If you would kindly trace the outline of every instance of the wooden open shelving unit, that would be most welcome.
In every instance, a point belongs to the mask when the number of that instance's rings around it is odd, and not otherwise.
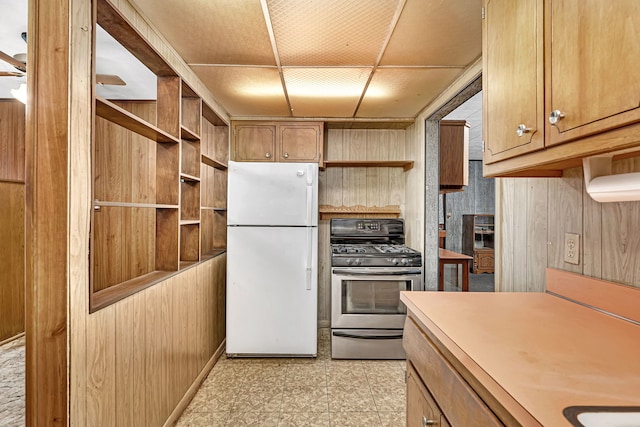
[[[226,247],[226,200],[229,127],[129,24],[125,19],[105,2],[98,2],[97,22],[157,76],[157,100],[117,101],[95,96],[92,165],[94,208],[91,215],[90,311],[95,311],[165,279],[178,272],[224,251]]]

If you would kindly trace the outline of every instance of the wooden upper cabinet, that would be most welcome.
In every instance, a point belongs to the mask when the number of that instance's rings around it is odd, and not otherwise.
[[[302,162],[321,162],[321,158],[323,142],[323,127],[322,123],[311,123],[309,124],[287,124],[279,125],[279,156],[277,161]]]
[[[443,193],[448,190],[461,190],[463,186],[468,185],[469,165],[469,157],[468,153],[469,139],[469,124],[464,120],[442,120],[440,123],[440,188]]]
[[[640,80],[636,72],[640,66],[640,0],[603,1],[599,0],[547,0],[547,60],[546,75],[547,117],[557,109],[563,116],[554,127],[547,122],[549,137],[546,145],[553,145],[640,121]]]
[[[233,130],[232,160],[243,161],[271,162],[275,160],[276,138],[276,126],[263,124],[237,124],[233,123]]]
[[[323,122],[233,122],[232,160],[239,161],[295,162],[321,162],[323,149]]]
[[[514,176],[561,176],[564,169],[581,167],[583,158],[605,154],[640,155],[640,140],[637,136],[640,128],[640,82],[635,71],[640,65],[640,0],[603,1],[599,0],[484,0],[485,16],[483,27],[483,95],[483,135],[485,143],[483,174],[487,177]]]
[[[485,18],[483,23],[483,137],[485,144],[483,161],[487,164],[544,148],[543,52],[543,23],[542,0],[484,0]]]

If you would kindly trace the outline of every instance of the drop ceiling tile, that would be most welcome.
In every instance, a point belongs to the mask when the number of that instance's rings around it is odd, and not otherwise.
[[[277,68],[269,67],[192,66],[193,70],[208,88],[218,102],[226,108],[230,116],[290,116],[288,107]]]
[[[466,66],[481,56],[482,45],[481,22],[481,0],[407,0],[405,7],[381,61],[381,65],[437,65]]]
[[[293,115],[299,117],[350,117],[354,114],[358,102],[371,72],[372,68],[283,68],[283,73],[289,99],[293,110]]]
[[[331,66],[345,65],[358,66],[374,66],[390,32],[396,11],[402,4],[402,0],[309,0],[305,1],[295,0],[267,0],[278,52],[283,66],[316,66],[320,65]]]
[[[374,117],[385,118],[415,117],[419,112],[442,92],[464,71],[459,68],[379,68],[375,73],[357,113],[355,117]]]
[[[186,2],[171,0],[132,0],[144,13],[188,64],[233,64],[256,65],[276,65],[275,60],[261,5],[259,0],[201,0]]]

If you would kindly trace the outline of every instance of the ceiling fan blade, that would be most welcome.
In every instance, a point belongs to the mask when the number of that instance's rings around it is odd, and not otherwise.
[[[9,64],[20,70],[24,72],[26,71],[26,64],[22,62],[17,60],[11,56],[1,51],[0,52],[0,59],[3,60]]]
[[[127,84],[117,75],[103,74],[96,74],[96,82],[97,84],[106,85],[119,85],[123,86]]]
[[[24,74],[20,72],[14,72],[0,71],[0,77],[5,76],[10,76],[19,77],[24,76]]]

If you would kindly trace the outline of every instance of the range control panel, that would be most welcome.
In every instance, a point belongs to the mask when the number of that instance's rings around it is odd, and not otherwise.
[[[375,221],[360,221],[362,222],[357,222],[356,226],[357,230],[364,231],[380,231],[380,226],[379,222]]]

